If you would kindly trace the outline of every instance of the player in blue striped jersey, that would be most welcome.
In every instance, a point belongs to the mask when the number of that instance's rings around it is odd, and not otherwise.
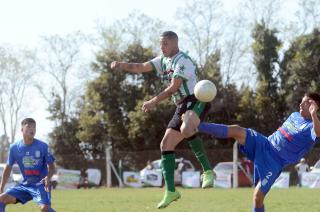
[[[210,134],[219,138],[234,138],[239,142],[240,148],[254,164],[255,168],[254,175],[256,187],[253,196],[253,212],[264,212],[264,199],[273,184],[278,177],[285,166],[291,164],[298,162],[303,156],[311,150],[315,143],[320,141],[320,122],[317,113],[319,111],[320,103],[320,94],[316,93],[307,93],[304,96],[300,104],[299,112],[293,112],[281,126],[271,135],[267,137],[251,129],[243,128],[237,125],[227,125],[211,123],[200,123],[198,128],[200,132]]]

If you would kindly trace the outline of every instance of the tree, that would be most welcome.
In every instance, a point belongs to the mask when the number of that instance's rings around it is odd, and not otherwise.
[[[80,147],[80,142],[76,137],[76,133],[78,130],[78,126],[76,110],[76,101],[81,95],[83,86],[88,77],[81,72],[86,70],[82,67],[83,62],[81,60],[81,48],[86,42],[86,38],[81,32],[75,32],[64,36],[54,35],[43,38],[42,50],[38,55],[37,67],[42,71],[38,76],[36,86],[48,104],[48,110],[51,114],[49,119],[55,123],[54,129],[49,135],[51,145],[57,159],[58,164],[66,167],[67,168],[75,168],[79,167],[79,160],[84,162],[84,154]],[[72,160],[70,153],[76,153],[77,160]]]
[[[320,86],[319,82],[320,78],[320,33],[318,29],[315,29],[313,32],[307,35],[303,35],[296,38],[291,44],[288,50],[284,53],[284,58],[281,63],[281,76],[280,74],[282,92],[285,97],[286,105],[289,111],[296,110],[303,94],[309,91],[313,91],[320,92]]]
[[[247,79],[248,77],[252,78],[252,74],[250,70],[250,63],[249,65],[250,57],[250,36],[247,34],[250,28],[246,21],[242,10],[236,16],[232,16],[227,18],[226,22],[228,23],[224,30],[221,49],[221,73],[223,81],[225,85],[231,84],[233,82],[244,77]],[[248,82],[245,80],[240,80],[243,82]]]
[[[259,1],[251,0],[247,0],[243,2],[244,9],[245,7],[247,14],[251,17],[248,17],[248,20],[250,20],[252,25],[254,26],[260,22],[262,19],[264,22],[264,24],[266,28],[279,27],[278,23],[280,23],[279,8],[281,8],[281,6],[282,2],[278,0],[271,0]]]
[[[37,64],[42,73],[38,77],[38,82],[36,86],[44,98],[50,105],[52,100],[55,101],[55,97],[59,97],[61,105],[59,108],[61,110],[60,117],[52,118],[57,121],[56,126],[68,120],[68,116],[71,117],[76,99],[81,96],[81,88],[87,79],[81,72],[81,54],[81,47],[85,42],[85,36],[79,32],[75,32],[64,36],[55,35],[43,38],[42,50],[38,55],[38,59]]]
[[[21,117],[21,113],[23,109],[23,104],[26,103],[26,92],[31,88],[30,83],[35,72],[32,68],[32,65],[34,61],[34,55],[32,51],[24,49],[16,48],[12,46],[2,46],[0,49],[0,119],[4,136],[9,137],[11,143],[15,141],[15,137],[19,124],[19,120]]]
[[[1,137],[0,135],[0,161],[1,163],[5,163],[7,159],[9,147],[10,146],[9,139],[6,135],[2,135]]]
[[[250,38],[248,31],[250,31],[250,27],[249,22],[244,15],[243,10],[238,10],[236,16],[234,10],[229,13],[223,9],[225,2],[217,0],[191,0],[186,2],[185,7],[178,8],[176,13],[177,18],[181,23],[181,36],[186,48],[193,49],[190,53],[196,60],[201,71],[210,56],[219,52],[220,75],[221,75],[222,84],[227,85],[238,81],[244,77],[253,76],[248,73],[250,66],[249,60],[250,46],[249,42]]]
[[[65,168],[70,169],[77,169],[79,170],[83,168],[87,167],[90,160],[90,158],[86,156],[85,150],[82,148],[81,141],[75,136],[79,129],[79,122],[77,118],[72,118],[67,121],[63,122],[62,125],[55,127],[49,134],[50,139],[56,143],[52,143],[52,149],[54,152],[57,164]]]
[[[258,74],[257,73],[258,86],[256,90],[255,101],[255,105],[257,112],[257,118],[259,123],[258,130],[266,133],[270,133],[274,131],[274,126],[278,126],[282,119],[283,115],[283,111],[281,106],[283,103],[279,95],[279,79],[279,67],[278,69],[279,61],[278,50],[282,44],[275,35],[278,32],[274,29],[270,30],[266,26],[264,22],[260,23],[262,24],[257,24],[253,31],[252,36],[255,40],[252,46],[254,54],[254,63],[256,67]]]
[[[150,76],[146,75],[134,75],[119,71],[110,70],[109,64],[114,60],[123,60],[133,62],[144,62],[154,57],[151,48],[143,48],[138,42],[128,46],[126,51],[121,53],[111,50],[102,50],[97,54],[96,61],[92,65],[92,70],[100,75],[97,78],[89,83],[83,101],[83,106],[80,112],[80,129],[77,135],[78,138],[85,143],[87,150],[94,160],[103,161],[105,156],[104,148],[107,142],[111,141],[114,149],[121,150],[134,150],[143,148],[143,144],[132,142],[136,138],[128,136],[131,132],[130,127],[134,120],[130,120],[130,113],[135,110],[137,104],[141,100],[148,94],[154,94],[156,86],[155,74],[151,72]],[[139,130],[146,130],[144,128]]]
[[[256,128],[259,123],[257,113],[258,115],[258,111],[255,104],[256,95],[252,88],[248,87],[249,86],[244,86],[243,88],[242,86],[240,93],[242,94],[241,99],[239,103],[239,111],[237,114],[237,119],[240,124],[241,122],[241,126],[243,126],[247,128]]]
[[[238,111],[238,106],[240,99],[240,95],[237,90],[236,85],[231,83],[223,84],[221,73],[220,60],[220,51],[218,51],[208,57],[202,69],[199,73],[200,79],[207,79],[213,81],[217,88],[217,95],[211,104],[211,108],[207,116],[207,120],[214,122],[224,123],[228,123],[232,124],[236,122],[236,115]],[[209,147],[213,146],[217,147],[221,146],[222,147],[228,147],[232,146],[232,143],[225,139],[220,140],[218,143],[215,138],[214,143],[206,142],[206,145]],[[213,139],[207,136],[203,136],[205,140],[209,141]]]
[[[294,25],[298,34],[302,35],[308,33],[310,33],[313,29],[318,28],[320,27],[320,2],[316,0],[299,0],[299,8],[297,12],[296,13],[297,21]]]
[[[201,68],[204,64],[206,59],[218,49],[219,49],[218,42],[221,37],[223,25],[221,23],[220,17],[222,17],[221,13],[221,9],[222,3],[218,0],[193,0],[191,1],[187,1],[184,7],[177,9],[176,15],[178,20],[180,20],[182,28],[181,30],[183,35],[187,37],[187,43],[190,43],[190,49],[196,52],[196,60]]]
[[[159,52],[159,38],[160,34],[168,28],[166,23],[156,18],[152,18],[137,10],[133,10],[133,11],[129,13],[127,17],[120,20],[117,20],[109,26],[99,23],[97,27],[99,32],[100,37],[97,41],[102,41],[99,46],[104,49],[117,49],[120,51],[125,51],[127,47],[131,44],[136,43],[140,43],[144,46],[148,46],[155,52]]]

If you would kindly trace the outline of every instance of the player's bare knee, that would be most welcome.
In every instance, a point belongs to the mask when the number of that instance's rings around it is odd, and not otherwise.
[[[185,129],[180,129],[180,131],[184,138],[187,138],[191,136],[190,132],[189,132]]]
[[[40,208],[42,212],[49,212],[50,210],[50,206],[48,205],[40,205]]]
[[[190,128],[192,127],[186,127],[184,124],[182,127],[181,125],[180,131],[184,138],[188,138],[192,136],[196,133],[195,129]]]
[[[246,134],[245,128],[242,127],[238,125],[229,125],[228,128],[228,137],[230,137],[236,139],[240,144],[244,144],[245,140]]]
[[[10,196],[7,194],[4,193],[0,195],[0,202],[4,203],[5,205],[9,204],[13,204],[16,203],[16,199],[14,197]]]
[[[5,201],[3,196],[5,195],[3,194],[1,194],[0,197],[0,202],[5,203],[4,201]]]
[[[164,141],[161,141],[160,145],[160,149],[163,153],[163,151],[168,151],[169,148],[168,143],[163,140]]]
[[[180,132],[184,138],[188,138],[192,136],[198,132],[198,125],[200,124],[200,120],[194,112],[195,111],[187,111],[186,115],[184,115],[188,118],[184,118],[183,122],[180,128]]]
[[[229,125],[229,129],[230,133],[235,134],[239,133],[239,130],[240,132],[243,128],[238,125]]]
[[[160,150],[163,151],[164,151],[164,145],[162,141],[160,144]]]

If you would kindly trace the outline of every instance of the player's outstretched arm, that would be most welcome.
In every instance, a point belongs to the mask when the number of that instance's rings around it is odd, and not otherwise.
[[[0,193],[3,193],[4,189],[5,186],[11,173],[12,167],[10,165],[6,165],[3,172],[1,180],[0,189]]]
[[[140,63],[129,63],[125,62],[113,61],[110,66],[112,70],[124,70],[131,73],[142,73],[149,72],[153,70],[153,68],[150,62]]]

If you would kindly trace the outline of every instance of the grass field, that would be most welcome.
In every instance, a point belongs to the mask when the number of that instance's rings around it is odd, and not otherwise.
[[[114,188],[110,189],[102,188],[100,189],[78,190],[55,190],[52,192],[53,206],[58,212],[126,212],[159,211],[156,207],[157,203],[161,200],[163,192],[163,188],[148,188],[140,189],[126,188],[122,189]],[[171,204],[168,208],[161,210],[167,212],[247,212],[251,210],[252,189],[248,188],[242,189],[216,189],[216,188],[204,190],[200,189],[190,189],[178,188],[182,195],[180,200]],[[265,201],[266,211],[275,212],[320,212],[320,189],[289,188],[291,189],[272,189],[269,193]],[[8,206],[6,212],[31,212],[40,211],[35,203],[30,202],[25,205],[18,204]]]

